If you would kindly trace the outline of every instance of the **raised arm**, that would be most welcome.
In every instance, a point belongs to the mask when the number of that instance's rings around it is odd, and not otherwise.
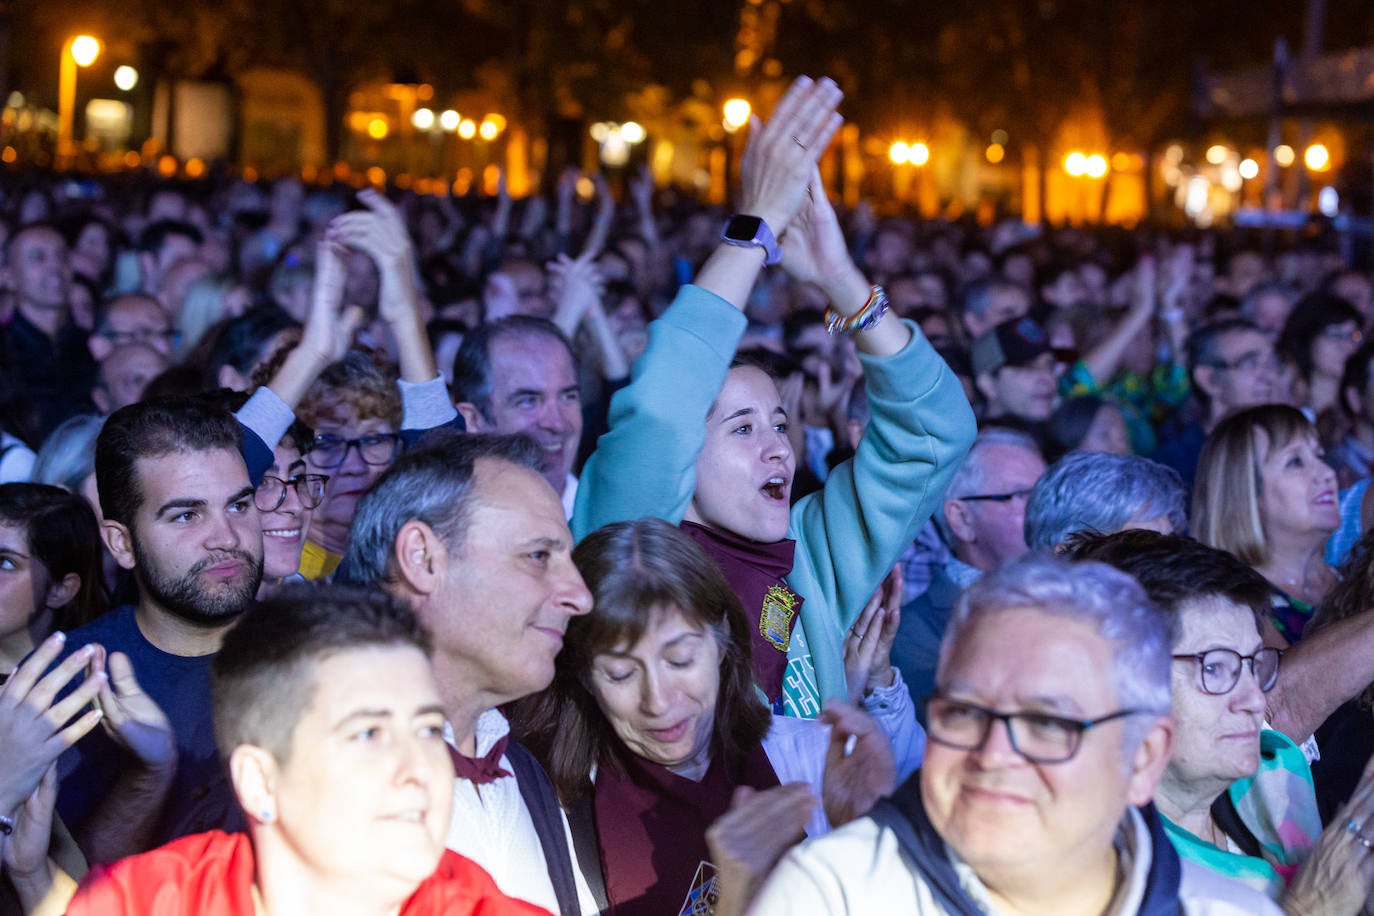
[[[577,538],[609,522],[652,515],[677,523],[685,512],[695,485],[694,464],[703,440],[705,418],[724,381],[736,346],[745,328],[744,306],[765,258],[763,250],[721,243],[703,266],[693,285],[685,286],[664,316],[649,326],[649,346],[632,369],[632,383],[612,398],[609,415],[610,428],[585,466],[572,522],[572,531]],[[804,77],[794,82],[766,126],[755,122],[742,171],[741,213],[759,216],[780,234],[803,201],[814,166],[842,119],[834,112],[842,94],[829,79],[816,82]]]

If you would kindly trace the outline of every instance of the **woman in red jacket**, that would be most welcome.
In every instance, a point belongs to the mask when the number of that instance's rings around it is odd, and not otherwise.
[[[384,595],[337,588],[299,588],[273,596],[250,611],[228,635],[214,665],[214,719],[217,738],[250,825],[248,835],[213,832],[189,836],[154,851],[92,870],[70,905],[69,916],[297,916],[316,913],[344,916],[481,916],[543,914],[544,910],[503,896],[481,867],[445,849],[454,774],[443,736],[444,716],[427,657],[428,637],[407,610]]]

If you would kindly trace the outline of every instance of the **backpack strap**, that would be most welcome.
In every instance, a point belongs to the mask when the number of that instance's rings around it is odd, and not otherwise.
[[[513,770],[521,796],[530,815],[539,839],[561,916],[581,916],[581,908],[559,802],[548,776],[529,750],[513,740],[506,747],[506,758]]]
[[[881,827],[892,830],[896,837],[902,857],[909,868],[918,873],[944,912],[956,916],[983,916],[983,912],[965,892],[945,851],[943,841],[929,823],[920,796],[919,775],[918,770],[888,798],[881,799],[867,815]]]
[[[566,810],[574,845],[575,858],[595,902],[602,913],[609,912],[609,903],[601,867],[600,852],[596,832],[592,792],[585,793]]]

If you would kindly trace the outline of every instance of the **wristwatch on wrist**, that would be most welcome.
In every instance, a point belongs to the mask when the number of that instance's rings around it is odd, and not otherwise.
[[[777,264],[782,259],[782,249],[773,232],[764,219],[758,216],[735,214],[726,223],[721,234],[721,240],[727,244],[742,247],[759,247],[765,251],[765,267]]]

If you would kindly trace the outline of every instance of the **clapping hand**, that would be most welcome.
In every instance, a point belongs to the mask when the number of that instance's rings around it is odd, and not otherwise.
[[[117,652],[110,655],[108,661],[108,677],[98,696],[98,701],[104,713],[103,724],[110,736],[138,759],[145,769],[164,772],[174,770],[177,762],[176,741],[170,722],[156,702],[143,691],[136,678],[131,663],[126,655]]]
[[[711,825],[706,836],[712,863],[717,867],[721,905],[716,908],[717,916],[742,913],[778,860],[793,846],[805,838],[805,827],[817,802],[806,783],[791,783],[760,791],[747,787],[736,788],[729,810]]]
[[[854,705],[831,700],[827,703],[819,719],[832,726],[823,779],[822,798],[827,818],[833,827],[838,827],[866,814],[878,800],[894,791],[896,780],[896,766],[889,739],[872,718]]]
[[[776,107],[767,123],[763,125],[757,117],[751,117],[749,142],[741,163],[741,195],[739,212],[762,217],[777,235],[781,235],[804,202],[817,163],[843,120],[835,110],[844,95],[828,77],[815,82],[804,76],[796,79]]]
[[[43,642],[0,688],[0,801],[0,813],[8,816],[33,794],[43,775],[62,753],[91,731],[102,718],[98,708],[83,711],[106,685],[106,677],[97,657],[101,650],[95,646],[85,646],[72,653],[51,671],[46,671],[61,652],[65,642],[65,635],[57,632]],[[60,701],[56,699],[59,693],[89,666],[91,670],[82,683]]]
[[[891,662],[891,651],[900,623],[900,608],[904,590],[904,583],[900,566],[895,566],[879,586],[846,636],[844,647],[844,656],[847,684],[851,700],[858,701],[875,688],[890,686],[896,677]]]

